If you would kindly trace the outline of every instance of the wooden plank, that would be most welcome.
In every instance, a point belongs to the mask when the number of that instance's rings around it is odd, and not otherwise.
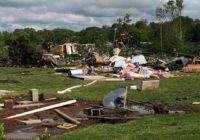
[[[20,104],[30,104],[34,102],[30,101],[26,100],[28,101],[18,101],[15,103]]]
[[[43,93],[41,96],[42,100],[49,101],[55,100],[58,99],[51,94],[45,93],[47,94]]]
[[[64,118],[69,121],[75,124],[80,124],[80,122],[74,119],[61,111],[57,109],[55,109],[55,113],[56,112]]]
[[[58,99],[55,97],[53,98],[45,99],[45,101],[49,101],[56,100]]]
[[[15,109],[23,108],[34,107],[38,107],[46,104],[44,103],[36,103],[34,104],[29,104],[15,105],[12,107]]]
[[[67,130],[78,126],[74,124],[62,124],[64,125],[59,125],[56,127],[63,129],[67,129]]]
[[[31,119],[27,120],[19,120],[19,122],[21,122],[27,125],[39,124],[43,121],[36,119]]]
[[[194,65],[196,64],[191,64],[183,68],[183,72],[188,73],[196,72],[200,72],[200,64],[198,64]]]
[[[120,117],[112,117],[108,116],[110,117],[104,116],[82,116],[84,117],[79,117],[82,118],[95,119],[104,119],[117,120],[130,120],[139,119],[143,119],[143,116],[139,116],[127,117],[122,117],[124,118]]]
[[[5,119],[10,119],[24,116],[32,114],[39,112],[40,112],[56,108],[61,107],[67,105],[73,104],[76,103],[76,100],[71,100],[64,102],[48,106],[42,108],[36,109],[22,113],[15,115],[4,118]]]
[[[2,103],[1,102],[0,107],[4,107],[4,103]]]
[[[191,104],[196,105],[200,105],[200,102],[194,102]]]

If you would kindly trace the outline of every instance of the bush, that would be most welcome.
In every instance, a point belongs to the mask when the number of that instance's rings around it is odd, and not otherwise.
[[[0,47],[0,63],[6,64],[9,60],[9,56],[8,49],[7,47]]]
[[[44,134],[42,134],[38,136],[35,137],[34,140],[51,140],[52,139],[49,133],[48,134],[48,129],[46,127],[45,130]]]
[[[5,135],[4,128],[3,124],[0,124],[0,140],[4,140],[5,139]]]

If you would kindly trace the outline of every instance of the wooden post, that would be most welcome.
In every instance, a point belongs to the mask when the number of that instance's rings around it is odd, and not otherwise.
[[[57,109],[55,109],[55,113],[56,112],[64,118],[69,121],[76,124],[80,124],[80,122],[74,119],[61,111]]]
[[[30,89],[30,91],[29,92],[31,101],[36,102],[40,101],[39,100],[39,96],[38,89]]]
[[[127,92],[128,88],[127,86],[126,88],[126,94],[124,98],[124,110],[126,107],[126,102],[128,91]]]
[[[8,99],[10,100],[4,100],[4,105],[5,109],[11,110],[12,108],[13,110],[14,103],[12,99]]]

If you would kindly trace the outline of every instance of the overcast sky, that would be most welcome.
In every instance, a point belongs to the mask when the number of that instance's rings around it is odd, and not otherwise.
[[[155,21],[155,10],[157,6],[161,6],[163,1],[168,1],[166,0],[0,0],[0,31],[12,31],[17,28],[24,28],[29,27],[34,28],[38,30],[41,29],[66,28],[78,31],[86,27],[95,26],[110,25],[115,22],[117,18],[122,17],[127,13],[131,14],[133,21],[136,21],[140,19],[146,19],[150,21]],[[184,0],[185,10],[184,8],[183,15],[192,17],[193,19],[200,18],[200,0]]]

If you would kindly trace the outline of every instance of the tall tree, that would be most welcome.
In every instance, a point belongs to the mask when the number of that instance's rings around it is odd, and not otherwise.
[[[193,37],[193,41],[198,42],[200,41],[200,23],[197,23],[195,26],[193,33],[194,33]]]
[[[114,35],[115,40],[119,40],[118,41],[120,40],[126,43],[130,41],[130,38],[129,29],[131,25],[131,20],[132,22],[131,16],[130,14],[126,14],[123,18],[119,18],[117,19],[117,23],[114,23],[112,27],[114,32],[115,32]]]
[[[10,36],[9,41],[9,54],[11,61],[12,59],[13,64],[22,65],[32,64],[36,62],[33,62],[33,56],[35,52],[35,50],[36,44],[34,40],[32,40],[33,36],[30,34],[33,32],[29,32],[30,30],[27,31],[26,29],[16,29],[12,35]]]
[[[165,5],[164,3],[164,8],[166,15],[167,18],[172,21],[177,17],[176,6],[176,4],[174,0],[169,0]]]
[[[182,35],[183,37],[182,32],[182,11],[184,7],[183,2],[183,0],[176,0],[176,6],[179,20],[179,39],[182,40]]]
[[[184,10],[183,0],[169,0],[165,5],[164,3],[164,8],[166,13],[166,17],[168,17],[172,23],[176,21],[175,20],[177,17],[179,20],[179,26],[178,24],[179,28],[178,26],[179,34],[178,32],[179,36],[178,34],[180,40],[182,40],[182,32],[181,19],[183,8]],[[175,26],[176,30],[177,30],[176,24]]]
[[[156,18],[158,19],[160,26],[160,42],[161,54],[163,58],[163,22],[164,22],[166,18],[165,14],[165,10],[161,7],[158,7],[156,10]]]

